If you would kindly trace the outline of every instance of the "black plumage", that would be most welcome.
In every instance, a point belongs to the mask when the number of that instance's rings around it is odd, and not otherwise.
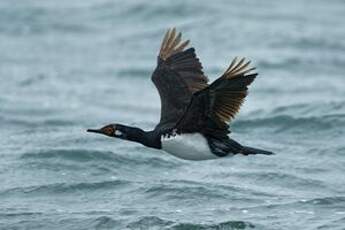
[[[159,92],[161,99],[161,118],[159,123],[155,129],[172,128],[183,114],[191,99],[193,94],[207,86],[208,79],[203,73],[201,64],[195,54],[194,48],[190,48],[186,50],[176,53],[165,60],[160,55],[158,58],[158,64],[152,75],[152,79]]]
[[[181,33],[177,34],[175,28],[166,32],[158,57],[157,66],[152,75],[152,80],[158,90],[161,100],[161,115],[160,120],[154,130],[146,132],[138,128],[115,124],[108,125],[99,130],[88,130],[90,131],[104,134],[110,136],[142,143],[146,146],[161,149],[162,147],[162,137],[167,136],[198,133],[205,137],[210,148],[213,154],[220,157],[240,153],[245,155],[252,154],[271,154],[271,152],[243,146],[227,136],[230,132],[228,123],[234,118],[248,93],[248,86],[253,82],[258,73],[251,73],[256,68],[250,68],[250,63],[243,58],[239,60],[235,58],[223,75],[211,84],[208,84],[208,79],[203,72],[203,68],[196,54],[194,48],[185,49],[190,41],[182,41],[182,37]]]

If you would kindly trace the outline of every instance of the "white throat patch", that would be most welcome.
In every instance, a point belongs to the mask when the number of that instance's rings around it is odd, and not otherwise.
[[[117,136],[123,135],[122,134],[122,132],[118,130],[117,131],[116,129],[114,134]]]

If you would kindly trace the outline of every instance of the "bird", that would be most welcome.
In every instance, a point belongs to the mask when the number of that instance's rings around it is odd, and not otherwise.
[[[181,32],[177,33],[176,28],[169,28],[164,36],[157,59],[157,65],[152,74],[151,78],[159,93],[161,101],[161,107],[160,120],[153,130],[145,131],[141,128],[115,123],[107,125],[99,129],[88,129],[87,131],[125,140],[139,143],[147,147],[162,150],[176,157],[186,160],[192,160],[196,161],[222,158],[238,154],[246,156],[256,154],[273,155],[273,152],[242,145],[233,139],[229,137],[230,132],[229,125],[239,111],[248,93],[248,87],[259,74],[253,71],[257,68],[249,66],[251,62],[243,58],[235,57],[222,75],[210,84],[208,77],[204,74],[202,65],[193,47],[188,48],[190,40],[182,40]]]

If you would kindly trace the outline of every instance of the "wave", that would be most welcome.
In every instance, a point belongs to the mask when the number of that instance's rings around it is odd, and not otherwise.
[[[126,69],[118,70],[117,74],[120,78],[125,77],[125,78],[129,77],[133,78],[132,77],[144,78],[143,77],[147,78],[152,75],[152,69],[148,68],[131,67],[131,69]]]
[[[106,216],[101,216],[92,221],[91,225],[93,225],[95,229],[102,229],[107,228],[105,229],[115,228],[119,226],[120,224],[120,222],[110,217]]]
[[[109,189],[114,189],[123,188],[131,184],[131,182],[124,180],[111,180],[109,181],[92,182],[86,183],[88,182],[80,183],[57,183],[42,185],[35,186],[17,187],[1,191],[0,192],[0,196],[15,196],[27,194],[38,195],[46,195],[53,194],[70,193],[77,192],[83,190],[90,192],[95,191],[101,191]]]
[[[298,133],[302,132],[304,133],[308,133],[316,131],[331,131],[333,132],[340,129],[344,129],[345,125],[345,114],[337,115],[330,115],[315,117],[305,117],[307,118],[300,117],[295,117],[287,115],[282,115],[265,118],[260,118],[248,120],[240,120],[233,123],[233,127],[240,130],[245,129],[261,128],[266,130],[271,128],[273,133],[289,132]]]
[[[339,207],[339,208],[343,208],[345,204],[345,197],[343,196],[336,196],[332,197],[328,197],[316,198],[304,201],[300,201],[297,203],[304,204],[322,206],[330,206],[334,208]]]
[[[178,17],[189,17],[193,16],[193,18],[198,17],[202,12],[206,13],[207,12],[211,12],[212,8],[200,5],[196,6],[195,4],[182,4],[178,3],[174,4],[170,4],[162,2],[157,4],[157,3],[152,4],[147,2],[143,3],[139,2],[129,2],[124,6],[123,6],[121,11],[118,10],[118,3],[109,2],[101,3],[96,6],[92,6],[92,13],[99,14],[98,18],[104,20],[112,20],[116,17],[122,18],[130,15],[132,19],[149,20],[160,18],[160,19],[164,18],[168,19]]]
[[[299,50],[308,50],[315,49],[319,50],[322,49],[327,50],[340,51],[345,50],[345,43],[340,39],[330,39],[327,37],[321,37],[314,36],[310,37],[302,37],[291,39],[282,39],[281,41],[273,43],[271,47],[280,48],[295,48]]]
[[[303,132],[304,133],[330,131],[338,133],[339,130],[343,130],[345,126],[345,105],[338,103],[326,103],[322,104],[301,104],[279,107],[269,112],[265,112],[261,111],[250,114],[251,118],[254,115],[255,119],[244,119],[236,120],[231,126],[239,130],[246,129],[252,130],[255,128],[270,130],[274,133],[286,132],[299,133]]]
[[[12,224],[12,227],[20,226],[24,223],[36,229],[46,229],[48,224],[49,229],[134,229],[155,229],[178,230],[182,230],[197,229],[204,230],[208,229],[212,230],[227,229],[231,230],[260,228],[260,225],[245,221],[230,220],[217,223],[199,223],[185,222],[165,219],[155,216],[145,216],[139,217],[133,220],[129,220],[119,219],[112,217],[112,214],[94,217],[86,216],[75,218],[73,218],[66,216],[60,216],[56,219],[44,217],[44,224],[43,226],[40,217],[33,218]],[[5,215],[3,217],[11,217],[11,214]],[[21,215],[19,213],[14,215]]]
[[[97,4],[93,3],[89,4],[79,4],[78,10],[78,14],[75,14],[75,8],[69,4],[60,4],[59,7],[53,4],[49,6],[48,4],[42,7],[32,6],[28,5],[20,7],[8,7],[3,9],[0,27],[0,32],[13,36],[20,35],[32,35],[30,34],[39,35],[52,33],[61,34],[73,34],[77,35],[86,34],[96,31],[108,26],[110,28],[114,20],[122,20],[129,18],[134,21],[151,20],[155,21],[162,20],[162,17],[167,20],[176,17],[182,17],[194,19],[199,18],[203,15],[201,12],[210,13],[210,8],[205,6],[190,4],[170,4],[162,3],[156,4],[132,2],[123,2],[120,8],[118,3],[110,2],[106,2]],[[124,27],[121,31],[125,31]]]
[[[211,188],[203,186],[186,186],[176,185],[158,184],[160,185],[155,185],[148,188],[144,190],[144,192],[148,198],[153,199],[161,199],[165,201],[169,200],[173,200],[190,199],[196,197],[199,199],[226,199],[229,195],[221,190],[215,188]],[[140,188],[141,191],[144,188]]]
[[[28,113],[27,112],[27,117],[21,117],[23,118],[17,117],[9,117],[12,115],[2,116],[0,114],[0,122],[5,124],[8,125],[12,125],[30,128],[34,128],[40,126],[60,127],[61,126],[72,126],[76,123],[69,120],[58,119],[50,118],[52,119],[47,118],[41,119],[32,119],[32,114]]]
[[[27,217],[40,216],[44,214],[43,212],[10,212],[8,213],[0,213],[0,217],[6,218],[15,217],[20,217],[24,216]]]
[[[115,155],[111,152],[105,151],[101,151],[81,149],[50,149],[52,150],[47,150],[35,152],[25,153],[20,157],[23,159],[43,159],[56,158],[68,160],[82,162],[80,161],[102,160],[114,160],[114,158],[119,158],[119,156]]]
[[[157,183],[143,184],[135,190],[138,193],[142,193],[148,199],[160,202],[161,201],[166,202],[170,201],[174,203],[183,200],[190,203],[199,202],[202,200],[207,201],[212,200],[216,203],[222,202],[225,200],[232,200],[233,205],[239,204],[243,204],[244,202],[257,203],[261,203],[262,197],[267,198],[273,196],[270,193],[260,192],[253,189],[247,187],[243,187],[226,184],[203,182],[192,181],[186,180],[167,180]]]
[[[79,33],[90,31],[90,26],[86,23],[77,23],[72,20],[68,21],[64,20],[59,20],[63,17],[66,17],[67,12],[71,14],[73,9],[72,8],[68,9],[60,10],[53,7],[52,8],[46,7],[39,7],[27,5],[20,7],[12,7],[4,8],[2,14],[2,22],[0,25],[0,32],[11,35],[34,34],[42,34],[51,32],[66,33],[66,32],[70,33],[81,34]]]
[[[158,217],[154,216],[144,216],[146,217],[141,217],[140,219],[130,223],[127,226],[127,228],[134,229],[151,229],[152,227],[168,229],[175,230],[200,229],[215,229],[213,230],[220,229],[251,229],[256,227],[255,225],[249,222],[239,221],[228,221],[212,224],[189,223],[181,223],[174,221],[162,219]]]
[[[278,60],[259,60],[257,63],[257,64],[260,68],[267,69],[280,69],[297,68],[295,67],[303,64],[301,60],[300,59],[291,57],[292,58],[286,58],[284,59],[282,58]]]
[[[240,172],[242,173],[233,173],[233,175],[237,175],[240,178],[244,177],[249,178],[250,178],[254,181],[262,184],[266,183],[269,184],[273,184],[277,186],[281,186],[286,187],[289,185],[293,185],[295,190],[296,189],[304,189],[302,190],[308,189],[312,190],[316,189],[320,190],[321,189],[327,189],[327,185],[326,185],[320,180],[313,179],[309,178],[305,178],[295,175],[293,175],[281,172],[248,172],[250,173],[244,172]]]
[[[333,197],[328,197],[314,198],[306,200],[303,199],[290,202],[284,202],[282,203],[278,202],[278,203],[259,205],[248,208],[248,209],[257,210],[270,209],[268,210],[276,209],[280,210],[290,208],[295,210],[299,209],[303,210],[318,209],[326,208],[324,209],[342,210],[345,204],[345,197],[341,196],[335,196]]]
[[[341,230],[345,229],[343,228],[345,221],[345,217],[340,217],[332,220],[328,220],[327,223],[320,224],[317,228],[318,229],[328,229],[337,230]],[[344,214],[344,212],[342,212],[338,214]]]
[[[184,164],[176,161],[165,160],[164,158],[153,156],[149,154],[145,154],[145,150],[140,147],[134,147],[133,150],[133,154],[128,153],[127,155],[123,155],[116,153],[108,151],[103,151],[84,149],[53,149],[41,151],[24,153],[19,157],[24,161],[24,165],[27,161],[39,163],[45,164],[52,161],[52,159],[59,160],[62,162],[71,161],[76,163],[81,162],[89,162],[94,163],[96,168],[100,161],[103,162],[103,167],[108,166],[111,168],[140,166],[157,168],[163,170],[169,168],[175,168],[180,167]],[[141,156],[136,155],[135,153],[140,152]],[[124,151],[128,152],[128,148]],[[58,162],[54,161],[54,165]]]
[[[302,103],[294,104],[286,106],[280,106],[274,109],[270,112],[270,114],[279,115],[286,114],[290,115],[307,116],[318,115],[341,114],[345,114],[345,105],[344,101],[333,101],[329,102],[309,103]]]

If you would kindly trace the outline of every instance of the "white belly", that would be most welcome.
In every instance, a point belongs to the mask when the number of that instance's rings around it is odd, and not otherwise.
[[[219,157],[212,153],[205,137],[198,133],[194,133],[192,134],[183,134],[174,136],[166,137],[162,136],[161,140],[162,144],[162,149],[167,152],[179,158],[190,160],[201,160],[214,159]]]

